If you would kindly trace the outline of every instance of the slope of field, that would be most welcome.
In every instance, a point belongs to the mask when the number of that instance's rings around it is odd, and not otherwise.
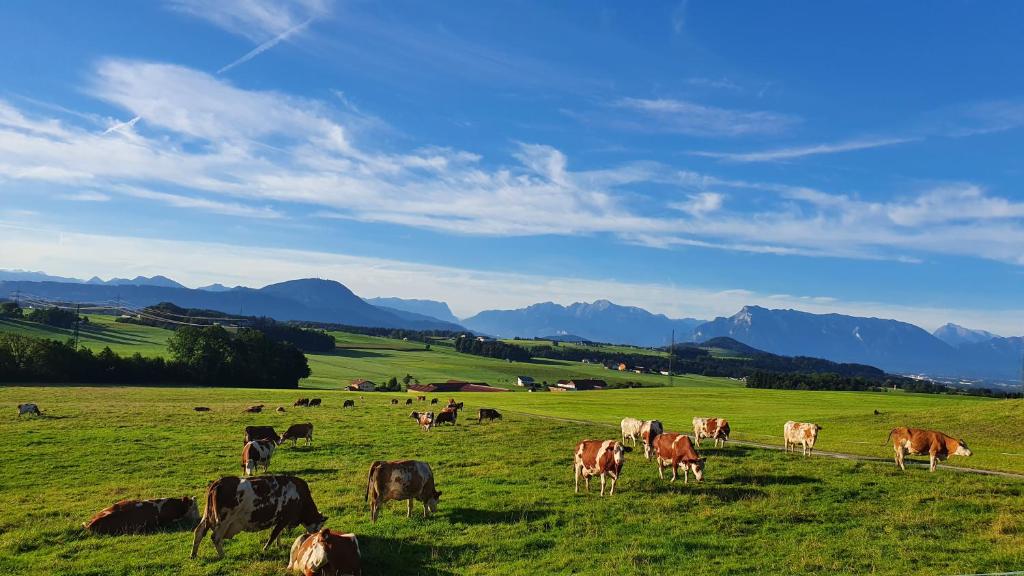
[[[164,329],[134,324],[116,322],[113,315],[88,315],[90,323],[81,325],[79,332],[79,342],[81,346],[90,348],[96,353],[108,345],[115,353],[131,355],[137,352],[145,356],[157,356],[166,355],[167,340],[173,332]],[[0,332],[13,332],[35,337],[65,340],[73,337],[73,330],[47,326],[22,320],[0,319]]]
[[[669,484],[636,452],[629,454],[618,493],[611,497],[572,493],[572,446],[579,438],[615,436],[608,427],[507,414],[504,421],[482,425],[468,421],[422,433],[407,416],[407,406],[390,407],[389,395],[324,392],[322,409],[291,409],[296,392],[262,390],[17,387],[0,389],[0,435],[8,440],[0,464],[0,573],[92,574],[283,575],[293,531],[266,554],[259,550],[268,533],[242,534],[226,543],[227,559],[217,560],[209,541],[202,543],[199,560],[188,560],[192,526],[148,536],[91,537],[79,527],[92,513],[124,497],[202,496],[208,480],[238,472],[243,426],[266,423],[281,429],[291,422],[313,422],[316,427],[314,447],[281,447],[270,470],[306,478],[330,528],[355,532],[360,539],[365,574],[799,574],[937,574],[984,573],[1019,569],[1024,563],[1024,483],[1010,479],[916,469],[903,473],[888,465],[803,457],[739,446],[704,450],[708,469],[704,484]],[[409,520],[401,503],[390,503],[378,524],[370,523],[364,497],[366,469],[373,460],[411,457],[431,463],[443,495],[437,515],[423,520],[419,506]],[[585,395],[486,395],[486,401],[532,401],[535,396],[566,405],[574,417],[611,418],[612,406],[592,405]],[[40,419],[14,417],[13,404],[38,401],[47,415]],[[288,406],[288,413],[242,414],[241,407],[255,402]],[[607,393],[608,401],[629,402],[629,393]],[[356,409],[340,409],[344,397],[356,399]],[[475,408],[481,397],[466,394],[467,408]],[[212,413],[192,413],[194,404],[212,407]]]

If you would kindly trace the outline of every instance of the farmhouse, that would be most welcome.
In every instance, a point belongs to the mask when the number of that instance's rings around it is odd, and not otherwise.
[[[517,385],[521,387],[528,387],[532,386],[536,383],[533,378],[529,376],[517,376]]]
[[[481,382],[467,382],[455,380],[450,380],[443,383],[413,384],[408,386],[409,392],[430,393],[475,392],[507,392],[507,390],[500,388],[492,387],[485,383]]]
[[[356,379],[351,382],[347,390],[353,391],[372,392],[375,388],[375,384],[371,381],[363,379]]]
[[[606,388],[607,384],[604,380],[596,379],[575,379],[571,380],[558,380],[556,387],[562,390],[574,391],[593,390],[598,390]]]

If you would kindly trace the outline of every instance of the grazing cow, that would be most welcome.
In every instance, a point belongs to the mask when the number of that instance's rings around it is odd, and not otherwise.
[[[284,434],[277,438],[277,444],[282,444],[289,440],[293,440],[293,446],[297,445],[297,440],[301,438],[305,439],[305,445],[311,444],[313,440],[313,425],[310,423],[292,424]]]
[[[604,494],[606,475],[611,477],[611,486],[610,495],[613,495],[616,484],[624,463],[624,446],[616,440],[582,440],[575,447],[574,460],[575,492],[579,492],[579,481],[581,474],[585,480],[586,488],[589,493],[589,481],[591,476],[599,475],[601,480],[601,497]]]
[[[730,427],[727,419],[717,418],[706,418],[694,417],[692,422],[694,433],[694,442],[698,447],[703,438],[710,438],[714,440],[714,446],[718,449],[720,441],[723,448],[729,438],[730,432]]]
[[[194,498],[188,497],[148,500],[123,500],[99,512],[82,526],[91,533],[114,535],[150,532],[183,521],[195,522],[199,519],[198,509]]]
[[[354,400],[348,399],[343,401],[343,408],[351,407],[355,407],[355,405]]]
[[[399,404],[399,400],[397,399],[391,399],[391,401],[390,401],[392,405],[397,405]]]
[[[784,426],[784,447],[787,452],[791,449],[795,452],[797,445],[801,445],[803,455],[808,457],[812,453],[818,434],[822,427],[816,424],[810,423],[803,423],[792,421],[787,421]]]
[[[414,411],[410,415],[411,418],[417,421],[419,425],[423,427],[424,431],[428,431],[434,424],[434,412],[428,412],[422,413]]]
[[[461,410],[465,409],[464,408],[464,402],[459,402],[457,403],[452,400],[451,399],[446,407],[447,408]]]
[[[427,400],[426,396],[417,396],[417,400],[420,401],[425,401]]]
[[[305,576],[361,576],[360,558],[361,556],[357,537],[351,533],[344,534],[324,528],[317,533],[299,535],[292,546],[287,569]]]
[[[696,451],[689,437],[685,434],[671,433],[662,433],[657,436],[653,443],[653,452],[659,468],[659,478],[663,479],[663,468],[670,465],[672,469],[672,483],[677,479],[677,471],[681,467],[684,473],[684,483],[688,483],[688,476],[690,471],[694,472],[695,478],[699,483],[703,479],[704,461]]]
[[[480,408],[478,411],[478,422],[481,422],[485,419],[492,421],[496,419],[502,419],[502,416],[497,410],[488,408]]]
[[[438,399],[436,398],[432,398],[430,402],[432,404],[438,404]]]
[[[645,421],[630,417],[626,417],[621,420],[620,426],[622,437],[622,443],[625,444],[627,439],[631,440],[633,446],[636,447],[636,440],[640,434],[640,430],[644,422]]]
[[[433,473],[429,465],[425,462],[410,460],[388,462],[378,461],[372,462],[368,475],[366,498],[370,502],[371,518],[374,523],[378,516],[380,508],[389,500],[408,500],[407,516],[411,517],[414,498],[423,503],[425,517],[436,511],[441,492],[436,490]]]
[[[408,398],[405,403],[407,405],[412,405],[413,403],[413,399],[409,398]]]
[[[661,422],[657,420],[649,420],[644,422],[639,433],[644,444],[644,449],[645,459],[649,460],[653,452],[653,444],[656,438],[665,431]]]
[[[322,402],[323,401],[319,398],[313,398],[309,400],[308,407],[317,407],[321,406]]]
[[[297,400],[293,403],[294,408],[295,407],[304,406],[308,406],[309,404],[309,399],[307,398],[301,398]]]
[[[194,411],[199,412],[208,412],[212,410],[208,407],[201,406],[197,406],[193,408]]]
[[[971,456],[972,452],[962,440],[951,437],[941,432],[930,430],[899,427],[890,431],[889,437],[892,441],[895,454],[895,462],[901,469],[905,471],[904,456],[908,453],[914,455],[928,454],[930,458],[930,471],[935,472],[938,460],[945,461],[949,455]]]
[[[264,406],[265,405],[259,404],[261,405],[256,405],[250,406],[244,409],[243,412],[250,413],[261,413]]]
[[[244,436],[243,445],[254,440],[268,440],[276,442],[278,439],[278,435],[272,426],[246,426]]]
[[[246,478],[228,476],[212,482],[207,489],[204,514],[195,530],[191,558],[195,558],[200,544],[207,531],[212,531],[211,539],[220,558],[224,556],[222,542],[244,531],[254,532],[272,528],[271,535],[262,550],[267,550],[283,531],[301,525],[310,533],[321,530],[327,518],[320,513],[312,497],[307,483],[298,477],[283,475],[271,475]]]
[[[279,413],[285,413],[286,411],[285,407],[281,406],[280,406],[275,410]]]
[[[434,424],[439,425],[445,423],[451,423],[452,425],[456,425],[458,410],[454,408],[445,408],[437,414]]]
[[[27,403],[23,404],[19,404],[18,407],[19,412],[18,416],[20,417],[23,415],[28,414],[37,416],[41,416],[41,412],[39,408],[36,404],[32,403]]]
[[[244,447],[242,453],[242,468],[244,476],[250,476],[255,475],[261,466],[265,474],[269,469],[270,461],[277,444],[273,441],[269,440],[255,440],[247,443]]]

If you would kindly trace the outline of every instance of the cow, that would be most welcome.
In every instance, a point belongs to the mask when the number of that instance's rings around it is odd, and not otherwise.
[[[601,480],[601,496],[604,495],[606,476],[611,476],[611,486],[610,495],[614,494],[615,487],[624,463],[624,446],[616,440],[582,440],[575,447],[574,460],[575,492],[579,493],[579,480],[582,475],[584,479],[588,493],[590,476],[600,475]]]
[[[281,406],[280,406],[275,410],[279,413],[286,413],[286,411],[285,407]]]
[[[323,401],[319,398],[313,398],[309,400],[308,407],[317,407],[321,406],[322,402]]]
[[[324,528],[317,533],[299,535],[292,545],[288,569],[304,576],[361,576],[359,542],[353,533],[340,533]]]
[[[208,412],[212,410],[208,407],[201,406],[197,406],[192,409],[196,412]]]
[[[409,398],[408,398],[405,403],[407,405],[412,405],[413,403],[413,399]]]
[[[729,438],[730,432],[730,427],[727,419],[717,418],[706,418],[694,417],[692,422],[694,433],[694,442],[698,447],[703,438],[710,438],[714,440],[714,446],[718,449],[720,441],[723,448]]]
[[[818,434],[822,427],[816,424],[810,423],[803,423],[792,421],[787,421],[784,426],[784,449],[788,452],[791,448],[795,452],[797,445],[801,445],[803,455],[808,457],[812,453]]]
[[[677,479],[677,471],[681,467],[684,473],[684,483],[688,483],[688,476],[690,471],[694,472],[695,478],[699,483],[703,479],[704,461],[696,451],[689,437],[685,434],[671,433],[661,433],[654,439],[652,451],[659,468],[659,478],[664,479],[663,470],[665,466],[672,466],[672,483]]]
[[[644,444],[644,449],[645,459],[650,460],[653,450],[653,444],[655,440],[660,434],[664,433],[664,429],[662,423],[657,420],[646,420],[641,427],[640,434]]]
[[[930,430],[899,427],[890,431],[889,438],[892,442],[895,455],[895,462],[901,469],[905,471],[904,458],[905,454],[919,455],[928,454],[930,459],[929,471],[935,472],[938,461],[945,461],[949,455],[971,456],[972,452],[962,440],[951,437],[941,432]]]
[[[39,408],[36,404],[32,403],[27,403],[18,405],[19,415],[18,413],[19,418],[23,415],[28,414],[37,416],[41,416],[41,412]]]
[[[425,401],[427,400],[426,396],[417,396],[417,401]]]
[[[307,398],[301,398],[297,400],[293,403],[294,408],[295,407],[304,406],[308,406],[309,404],[309,399]]]
[[[264,406],[265,405],[259,404],[261,405],[256,405],[250,406],[244,409],[243,412],[250,413],[261,413]]]
[[[434,422],[434,426],[446,423],[450,423],[455,426],[458,414],[458,410],[453,408],[445,408],[438,413]]]
[[[425,518],[436,511],[441,492],[436,490],[434,477],[430,466],[425,462],[410,460],[388,462],[376,461],[372,463],[368,474],[366,498],[370,505],[371,519],[375,522],[383,505],[390,500],[407,500],[407,517],[411,517],[414,499],[422,501]]]
[[[422,413],[413,411],[410,415],[411,418],[417,421],[419,425],[423,427],[424,431],[428,431],[434,424],[434,412],[428,412]]]
[[[432,404],[438,404],[438,398],[432,398],[430,402]]]
[[[289,427],[284,434],[277,438],[277,445],[283,444],[288,440],[293,440],[293,446],[297,445],[297,440],[301,438],[305,438],[305,444],[308,445],[312,443],[313,439],[313,424],[309,423],[303,423],[299,424],[294,424]]]
[[[451,408],[459,410],[463,410],[464,408],[464,402],[459,402],[457,403],[453,401],[455,400],[450,400],[446,408]]]
[[[147,500],[123,500],[99,512],[82,525],[86,531],[96,534],[119,535],[152,532],[179,522],[187,521],[191,524],[199,519],[198,509],[195,499],[190,497]]]
[[[478,411],[478,422],[481,422],[485,419],[492,421],[496,419],[502,419],[502,416],[497,410],[488,408],[480,408]]]
[[[221,478],[209,484],[206,494],[206,506],[203,516],[195,530],[191,558],[196,558],[200,543],[208,531],[212,531],[211,539],[219,557],[224,558],[222,542],[244,531],[254,532],[272,528],[270,536],[263,548],[265,552],[278,538],[283,531],[301,525],[310,533],[320,531],[327,519],[318,510],[306,482],[299,477],[283,475],[271,475],[246,478],[231,476]]]
[[[276,442],[278,439],[278,435],[272,426],[246,426],[244,436],[243,445],[254,440],[270,440]]]
[[[244,447],[242,453],[242,465],[243,476],[251,476],[256,474],[261,465],[264,472],[268,471],[272,455],[277,445],[274,441],[268,440],[254,440],[247,443]]]
[[[645,421],[630,417],[625,417],[620,421],[620,426],[622,437],[622,443],[626,445],[627,439],[631,440],[633,446],[636,447],[636,439],[640,434],[640,430],[644,422]]]
[[[343,408],[351,407],[355,407],[355,405],[354,400],[349,399],[345,399],[343,403]]]
[[[390,401],[392,405],[397,405],[399,404],[399,400],[394,398]]]

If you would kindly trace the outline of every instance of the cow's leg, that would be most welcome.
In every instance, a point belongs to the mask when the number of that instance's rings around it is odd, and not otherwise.
[[[611,478],[610,495],[614,495],[615,489],[617,482],[617,475],[613,475]]]
[[[263,548],[264,551],[267,551],[272,544],[278,539],[282,531],[286,528],[286,524],[284,521],[280,521],[273,529],[268,540]]]
[[[590,488],[590,476],[588,475],[584,475],[585,485],[586,490],[589,494]]]
[[[413,505],[413,500],[414,499],[410,498],[407,501],[407,518],[411,518],[412,511]]]
[[[688,484],[689,466],[689,464],[684,464],[683,470],[684,474],[684,484]]]
[[[601,485],[601,491],[600,495],[604,497],[606,478],[606,474],[602,472],[600,475]]]
[[[190,558],[195,559],[197,555],[198,548],[208,529],[207,523],[204,517],[198,524],[194,531],[194,541]]]
[[[894,446],[895,458],[895,462],[900,468],[900,469],[905,471],[904,461],[904,450],[901,444],[898,446]]]
[[[378,517],[379,513],[379,504],[375,498],[371,498],[370,505],[371,517],[371,521],[375,523]]]
[[[664,479],[663,470],[663,466],[659,459],[658,464],[659,477],[662,481]]]
[[[219,559],[224,557],[223,543],[227,532],[227,524],[222,523],[213,529],[213,533],[211,535],[211,540],[216,549]]]
[[[930,455],[930,464],[929,468],[930,472],[935,472],[938,460],[937,455],[935,451],[931,451],[929,455]]]

